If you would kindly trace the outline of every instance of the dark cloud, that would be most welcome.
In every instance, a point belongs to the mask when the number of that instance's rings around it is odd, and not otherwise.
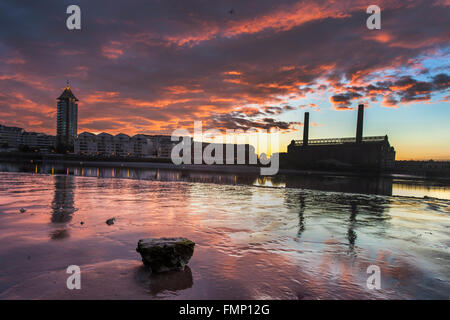
[[[331,103],[334,105],[335,109],[341,109],[343,110],[348,109],[352,109],[348,107],[351,105],[352,101],[361,97],[362,97],[362,95],[354,92],[350,92],[346,93],[334,95],[330,98]]]
[[[410,76],[403,76],[399,78],[388,81],[381,81],[365,86],[355,86],[343,87],[350,92],[343,94],[335,95],[331,97],[331,101],[336,108],[343,107],[342,109],[348,108],[353,100],[363,97],[370,97],[375,101],[379,96],[383,98],[383,102],[385,106],[396,106],[400,103],[407,103],[417,101],[427,101],[431,99],[433,93],[438,92],[442,92],[446,90],[450,87],[450,78],[447,74],[441,73],[429,78],[426,80],[418,80]]]
[[[213,118],[213,122],[211,123],[211,127],[220,129],[225,130],[225,129],[244,130],[244,131],[252,129],[269,131],[272,129],[278,129],[282,131],[288,131],[295,130],[295,125],[301,125],[301,122],[292,122],[278,121],[272,118],[265,118],[258,120],[251,120],[234,116],[229,114],[218,115]]]
[[[442,73],[441,74],[437,74],[437,75],[433,77],[433,83],[432,81],[433,87],[434,89],[439,91],[448,89],[450,86],[450,76],[446,74]]]

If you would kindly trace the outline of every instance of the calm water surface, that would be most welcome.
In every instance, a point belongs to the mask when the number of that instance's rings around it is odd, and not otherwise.
[[[350,183],[335,183],[338,191],[312,190],[295,186],[285,188],[282,181],[247,178],[235,178],[254,181],[250,184],[234,184],[231,177],[223,177],[229,184],[207,183],[212,178],[196,172],[199,182],[140,179],[132,169],[130,179],[116,178],[128,174],[122,169],[111,170],[112,178],[99,175],[94,167],[78,172],[70,169],[68,174],[0,173],[0,299],[80,299],[87,298],[116,299],[295,299],[450,298],[450,201],[445,199],[396,196],[347,192]],[[185,236],[196,242],[195,252],[186,271],[153,276],[143,267],[135,248],[139,238]],[[66,288],[66,268],[70,265],[81,266],[82,289],[71,291]],[[381,290],[369,290],[366,286],[368,265],[378,265],[381,270]],[[393,181],[390,185],[408,186],[421,196],[428,187]],[[438,194],[448,195],[448,188],[436,186]],[[111,226],[105,225],[105,219],[116,217],[116,223]],[[375,189],[384,190],[389,187],[378,181]],[[95,170],[95,176],[89,177],[86,170]],[[18,213],[21,207],[28,209],[25,213]]]

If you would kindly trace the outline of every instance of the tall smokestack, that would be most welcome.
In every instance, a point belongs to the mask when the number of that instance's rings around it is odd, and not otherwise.
[[[364,105],[362,104],[361,103],[358,107],[357,127],[356,134],[356,141],[357,143],[361,143],[362,142],[363,134],[363,125],[364,109]]]
[[[308,144],[309,125],[309,112],[305,112],[304,119],[304,123],[303,140],[303,146],[307,146]]]

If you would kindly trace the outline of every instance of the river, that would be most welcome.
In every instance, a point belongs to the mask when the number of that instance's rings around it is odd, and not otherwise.
[[[401,177],[389,178],[326,176],[306,176],[266,178],[225,174],[118,168],[45,167],[0,164],[0,216],[0,299],[415,299],[450,298],[450,188],[442,184]],[[184,272],[152,275],[145,269],[135,248],[140,238],[183,236],[196,242],[194,255]],[[81,290],[68,290],[66,268],[75,264],[81,268]],[[369,289],[366,283],[369,276],[366,269],[372,265],[380,267],[381,289]],[[114,216],[116,224],[109,226],[104,222]]]

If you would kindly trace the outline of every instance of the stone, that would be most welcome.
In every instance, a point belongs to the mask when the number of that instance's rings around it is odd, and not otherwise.
[[[115,221],[115,218],[111,218],[111,219],[106,220],[106,224],[109,225],[113,225]]]
[[[151,238],[139,240],[136,251],[140,253],[144,264],[145,265],[151,268],[152,272],[158,273],[170,271],[174,270],[178,271],[182,271],[189,261],[193,254],[195,243],[187,238],[178,237],[174,238]]]

